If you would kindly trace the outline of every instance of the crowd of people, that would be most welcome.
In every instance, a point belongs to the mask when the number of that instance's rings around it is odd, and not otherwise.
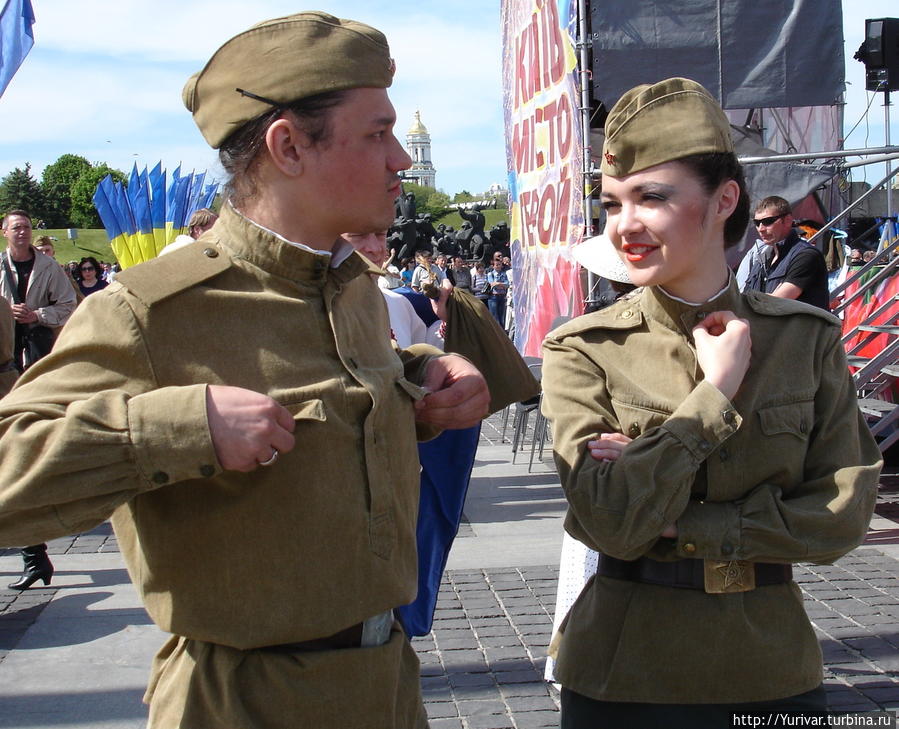
[[[86,256],[71,275],[32,245],[31,219],[21,210],[2,218],[7,245],[0,293],[7,306],[8,358],[0,372],[21,376],[0,404],[0,544],[26,547],[18,590],[53,578],[44,540],[76,533],[111,518],[125,561],[152,620],[170,636],[154,661],[148,690],[149,728],[225,726],[426,729],[427,723],[407,607],[429,589],[418,560],[440,573],[446,540],[427,552],[419,509],[430,475],[418,443],[465,432],[469,471],[481,420],[498,406],[536,394],[535,383],[505,334],[515,282],[502,229],[483,237],[483,213],[465,210],[469,247],[427,223],[424,241],[402,190],[400,172],[413,163],[394,134],[395,112],[387,94],[395,69],[385,35],[368,25],[316,11],[266,21],[226,41],[183,88],[182,100],[230,178],[219,217],[197,239],[105,281],[101,263]],[[699,83],[677,78],[629,90],[608,113],[602,155],[606,239],[635,289],[608,307],[558,327],[544,342],[543,408],[552,425],[556,466],[569,505],[565,531],[596,554],[596,574],[586,581],[552,639],[565,729],[634,725],[718,729],[736,712],[825,713],[821,655],[790,567],[795,561],[832,561],[861,543],[873,509],[881,454],[857,410],[837,320],[818,305],[817,258],[791,232],[789,208],[769,197],[753,211],[762,244],[739,286],[724,253],[742,239],[753,212],[722,108]],[[515,368],[522,372],[521,387],[502,399]],[[398,247],[391,226],[412,230],[416,230]],[[438,486],[432,507],[447,510]]]
[[[117,262],[100,261],[94,256],[87,256],[77,260],[71,260],[64,264],[63,268],[74,284],[82,297],[103,289],[114,280],[116,275],[121,269]],[[36,250],[56,261],[56,252],[53,237],[42,235],[33,240],[33,244]]]
[[[465,260],[461,255],[449,256],[443,253],[434,254],[432,249],[424,248],[418,250],[414,259],[401,259],[398,265],[394,262],[395,248],[384,265],[388,274],[385,278],[385,285],[395,287],[401,285],[426,296],[429,286],[439,287],[445,280],[452,286],[472,295],[485,304],[493,317],[504,330],[510,331],[514,321],[514,314],[511,306],[513,275],[511,258],[500,251],[494,251],[488,269],[481,260]]]

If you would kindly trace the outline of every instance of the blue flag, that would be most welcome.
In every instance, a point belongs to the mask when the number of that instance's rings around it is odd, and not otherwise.
[[[34,44],[34,40],[32,26],[35,21],[31,0],[0,0],[2,7],[0,11],[0,97],[4,93],[13,76]]]

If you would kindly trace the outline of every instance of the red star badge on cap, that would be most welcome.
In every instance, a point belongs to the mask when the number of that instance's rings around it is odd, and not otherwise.
[[[613,166],[617,164],[616,156],[607,151],[604,153],[604,157],[607,163],[608,164]]]

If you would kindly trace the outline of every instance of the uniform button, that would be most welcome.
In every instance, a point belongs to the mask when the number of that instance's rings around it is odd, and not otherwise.
[[[696,313],[696,320],[698,321],[702,321],[707,315],[707,313],[701,311]]]
[[[723,448],[719,450],[719,459],[722,461],[727,461],[729,457],[729,452],[728,454],[727,450]]]
[[[639,423],[633,422],[629,427],[628,433],[631,438],[634,438],[640,435],[641,429]]]
[[[736,420],[736,413],[732,410],[726,410],[722,412],[722,416],[725,423],[729,425],[733,425]]]
[[[211,465],[205,464],[200,467],[200,473],[202,477],[207,478],[212,477],[215,472],[215,468]]]
[[[808,429],[807,423],[803,420],[800,424],[799,429],[802,434],[806,434]]]
[[[626,319],[630,318],[634,315],[632,310],[624,310],[620,315],[621,318]]]
[[[696,549],[695,544],[689,542],[683,543],[683,551],[689,554],[695,553]]]
[[[219,253],[216,249],[209,247],[203,250],[204,255],[210,258],[214,258],[218,257]]]
[[[734,549],[733,545],[727,542],[726,542],[721,545],[721,553],[726,556],[732,555]]]
[[[700,450],[704,451],[708,451],[711,447],[711,445],[708,441],[702,440],[704,441],[700,441],[699,446]]]
[[[162,485],[166,484],[169,480],[169,477],[167,473],[160,471],[153,474],[151,478],[152,481],[157,484]]]

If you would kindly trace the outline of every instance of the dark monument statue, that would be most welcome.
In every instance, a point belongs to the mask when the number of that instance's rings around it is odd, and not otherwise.
[[[416,220],[416,199],[414,193],[403,191],[397,199],[395,205],[395,218],[403,217],[410,220]]]

